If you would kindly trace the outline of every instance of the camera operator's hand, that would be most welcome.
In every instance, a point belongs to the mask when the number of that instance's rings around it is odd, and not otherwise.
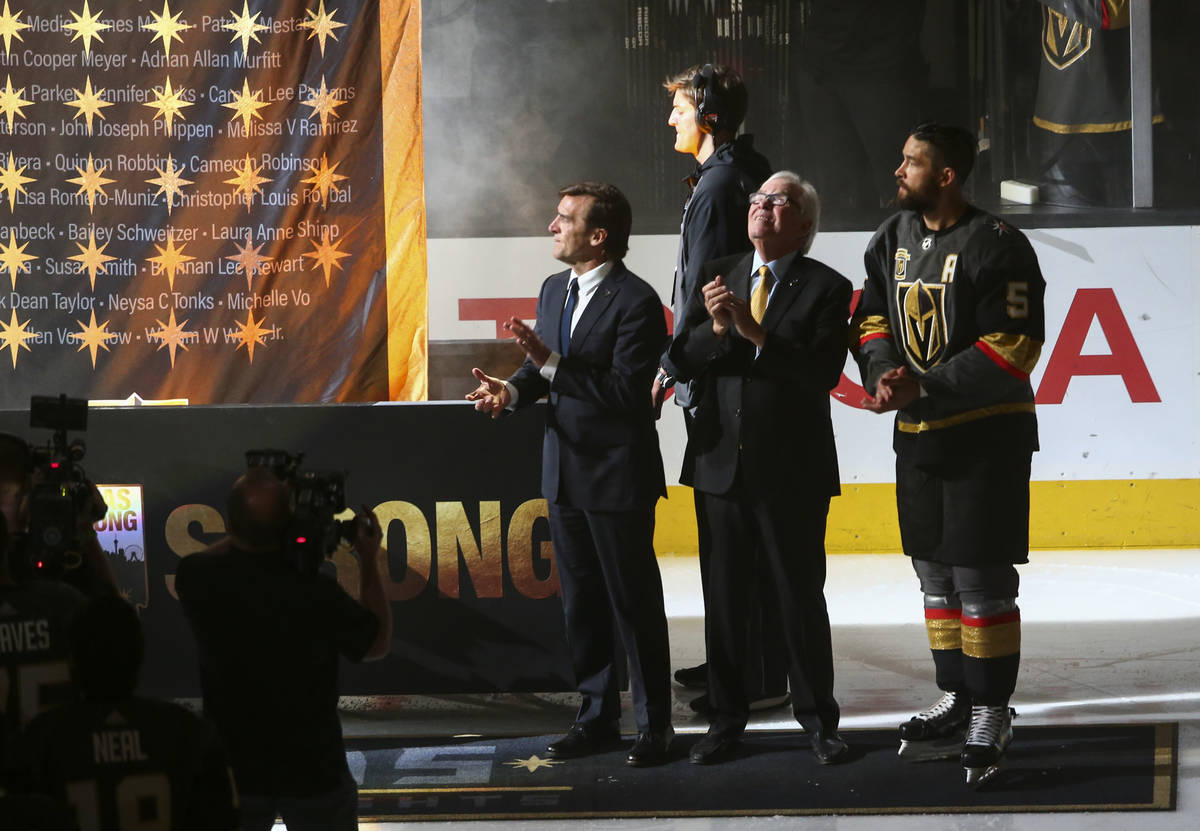
[[[78,530],[82,533],[88,533],[94,523],[104,518],[107,513],[108,507],[98,487],[90,481],[86,481],[89,491],[86,498],[76,516],[76,523]]]
[[[360,573],[359,596],[360,602],[376,615],[379,622],[376,637],[364,656],[364,661],[376,660],[389,654],[393,628],[391,605],[383,586],[378,558],[383,536],[383,531],[374,512],[364,504],[356,516],[356,531],[353,547],[360,553]]]
[[[101,546],[93,524],[107,514],[107,506],[99,490],[94,483],[88,481],[89,493],[76,515],[76,522],[82,566],[79,575],[72,581],[85,595],[94,596],[120,590],[110,561],[107,554]]]
[[[353,546],[359,554],[369,557],[374,557],[379,551],[382,543],[383,533],[377,518],[374,513],[364,504],[361,511],[357,513],[355,519],[356,525]]]

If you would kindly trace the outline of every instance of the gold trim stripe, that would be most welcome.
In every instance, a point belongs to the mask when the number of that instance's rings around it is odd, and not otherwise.
[[[387,261],[386,270],[387,357],[390,400],[419,401],[428,399],[428,305],[422,88],[421,39],[421,3],[417,0],[381,0],[379,7],[380,52],[383,87],[383,179]]]
[[[932,430],[943,429],[994,415],[1028,412],[1035,413],[1035,406],[1033,402],[1014,402],[1016,403],[1001,404],[969,411],[944,418],[929,421],[911,422],[898,420],[897,427],[902,433],[920,433]]]
[[[1094,133],[1109,133],[1127,131],[1132,130],[1132,122],[1129,120],[1105,123],[1062,124],[1034,116],[1033,121],[1037,127],[1056,133],[1064,135]],[[1165,116],[1159,114],[1152,117],[1152,123],[1157,124],[1165,123]]]
[[[545,792],[549,791],[560,792],[575,790],[573,786],[506,786],[482,787],[444,787],[414,788],[381,788],[373,789],[359,788],[359,794],[371,795],[422,794],[484,793],[501,792]]]
[[[855,316],[851,321],[850,328],[850,340],[852,348],[860,345],[863,341],[875,337],[892,337],[892,331],[888,318],[877,315]]]
[[[942,619],[926,619],[926,626],[930,649],[935,650],[958,650],[962,648],[961,624],[958,618],[944,618]]]
[[[1039,358],[1043,343],[1022,334],[998,333],[986,334],[978,340],[989,347],[996,355],[1027,376],[1032,372]]]
[[[1161,809],[1174,809],[1174,795],[1176,791],[1176,777],[1177,723],[1160,723],[1155,725],[1155,770],[1153,794],[1153,807]]]
[[[998,658],[1018,654],[1020,650],[1021,634],[1020,621],[1016,621],[999,625],[979,627],[964,624],[961,629],[963,654],[968,657],[981,659]]]

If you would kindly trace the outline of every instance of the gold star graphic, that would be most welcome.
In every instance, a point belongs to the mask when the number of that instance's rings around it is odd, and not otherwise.
[[[275,258],[261,255],[258,252],[264,247],[265,242],[257,247],[252,247],[252,237],[251,232],[247,231],[245,247],[237,246],[238,254],[234,255],[227,255],[225,258],[236,262],[234,273],[243,272],[247,280],[247,292],[251,291],[252,278],[262,270],[262,264]]]
[[[155,101],[149,102],[143,102],[143,106],[154,108],[156,112],[154,118],[163,118],[166,125],[166,133],[170,135],[174,117],[186,120],[182,113],[182,108],[193,106],[191,102],[184,101],[181,96],[185,89],[173,90],[171,80],[168,75],[163,91],[154,91]]]
[[[517,759],[503,764],[517,768],[522,767],[531,773],[542,767],[550,767],[561,763],[560,762],[548,759],[542,759],[537,754],[533,754],[532,756],[526,759]]]
[[[10,323],[6,324],[0,319],[0,350],[7,348],[11,350],[12,366],[16,368],[18,357],[18,352],[21,347],[30,352],[30,347],[24,342],[37,337],[36,332],[28,332],[25,327],[29,325],[30,319],[19,324],[14,309],[11,314]]]
[[[169,153],[166,171],[156,165],[155,169],[160,177],[145,180],[147,183],[160,186],[154,195],[165,194],[169,216],[172,210],[174,196],[182,196],[182,185],[193,184],[192,180],[186,180],[180,175],[184,169],[182,165],[178,168],[174,167],[173,156]]]
[[[80,332],[69,335],[81,343],[77,351],[82,351],[86,348],[90,350],[91,361],[93,369],[95,369],[98,351],[99,347],[109,352],[108,340],[115,339],[119,335],[107,331],[108,320],[98,326],[93,308],[90,317],[90,322],[85,325],[83,321],[77,320],[81,328]]]
[[[80,254],[72,255],[67,259],[80,263],[77,273],[87,272],[90,279],[90,288],[94,293],[95,287],[95,281],[97,273],[106,273],[107,263],[117,258],[104,253],[109,242],[97,249],[95,243],[94,230],[89,230],[89,243],[86,248],[81,244],[75,243],[80,250]]]
[[[247,0],[244,0],[241,16],[231,10],[233,22],[223,24],[225,29],[234,32],[234,36],[230,39],[231,43],[241,38],[244,53],[248,54],[249,41],[253,39],[256,43],[260,43],[258,32],[268,29],[270,27],[255,22],[260,13],[250,15]]]
[[[3,12],[0,16],[0,35],[4,40],[6,55],[10,54],[11,46],[11,41],[13,37],[23,42],[23,38],[19,32],[24,29],[30,28],[30,24],[20,22],[19,17],[23,12],[19,11],[14,14],[10,12],[8,0],[5,0]]]
[[[334,98],[327,88],[324,75],[322,78],[321,87],[318,92],[314,92],[311,98],[300,103],[313,108],[313,112],[309,114],[310,118],[318,114],[320,115],[321,127],[324,132],[330,116],[337,117],[336,108],[344,103]]]
[[[177,33],[194,27],[189,24],[180,23],[178,19],[182,12],[171,15],[168,3],[164,0],[163,13],[160,15],[150,10],[149,14],[156,19],[154,23],[145,25],[145,29],[156,32],[150,43],[161,39],[165,55],[169,57],[172,39],[182,42],[182,37]]]
[[[90,54],[91,39],[93,38],[102,43],[103,39],[98,32],[110,29],[111,25],[100,22],[100,16],[103,12],[97,12],[94,16],[90,13],[87,0],[84,0],[82,15],[73,11],[69,12],[75,19],[74,23],[64,24],[63,28],[75,30],[75,35],[71,38],[71,42],[83,38],[85,53]]]
[[[334,267],[341,271],[340,259],[351,255],[347,252],[342,252],[338,248],[345,241],[345,237],[336,243],[330,243],[328,228],[324,228],[321,244],[313,243],[315,251],[303,253],[304,257],[314,258],[313,270],[321,266],[324,272],[326,288],[330,285],[330,270]]]
[[[9,230],[9,241],[7,246],[0,244],[0,265],[10,273],[12,287],[15,291],[16,282],[18,273],[29,273],[29,267],[25,264],[29,261],[39,259],[35,256],[23,253],[29,242],[18,247],[15,240],[15,231]]]
[[[147,261],[155,264],[151,274],[155,275],[166,272],[170,288],[173,292],[173,282],[177,272],[183,264],[196,258],[183,253],[186,243],[177,248],[174,246],[173,232],[169,231],[166,249],[155,244],[155,248],[160,252],[158,256],[147,257]]]
[[[26,166],[16,168],[13,154],[10,151],[7,165],[0,169],[0,192],[7,193],[11,211],[15,211],[15,197],[17,192],[27,193],[24,187],[25,183],[33,182],[37,180],[23,175]]]
[[[107,166],[100,167],[97,171],[94,165],[92,156],[90,153],[86,170],[76,166],[79,177],[67,180],[68,183],[76,184],[80,186],[77,194],[87,192],[89,213],[93,213],[96,193],[107,196],[104,192],[104,186],[112,183],[116,180],[104,178],[103,173],[107,170]]]
[[[239,328],[239,332],[234,336],[239,340],[235,350],[246,346],[248,353],[249,361],[252,365],[254,351],[256,344],[265,347],[265,336],[273,332],[275,328],[267,329],[262,328],[258,325],[265,321],[265,317],[255,322],[252,309],[247,311],[247,319],[244,323],[235,320]]]
[[[324,0],[320,0],[319,12],[315,12],[310,9],[306,9],[306,14],[310,16],[308,20],[300,23],[299,27],[311,29],[307,39],[311,40],[314,36],[318,38],[322,57],[324,56],[325,42],[327,37],[338,40],[335,30],[347,25],[333,20],[333,16],[338,12],[336,8],[330,14],[326,14]]]
[[[93,91],[90,74],[86,79],[84,92],[72,89],[76,96],[74,100],[65,102],[67,106],[72,106],[78,108],[73,118],[86,117],[88,136],[92,135],[93,127],[93,118],[97,115],[102,118],[106,118],[102,111],[106,107],[113,106],[112,102],[103,101],[101,97],[105,92],[103,88]]]
[[[314,170],[312,177],[302,180],[302,184],[313,184],[313,191],[320,194],[323,208],[327,207],[328,198],[331,190],[336,192],[341,190],[336,183],[349,178],[335,173],[337,165],[329,168],[325,152],[323,153],[320,167]]]
[[[248,213],[251,208],[254,193],[263,193],[260,184],[272,181],[271,179],[259,176],[264,166],[254,167],[249,154],[247,154],[240,167],[234,167],[239,176],[223,181],[227,184],[235,185],[235,194],[244,194]]]
[[[183,328],[189,323],[187,319],[177,324],[175,318],[175,312],[172,307],[169,318],[169,323],[164,324],[161,320],[156,320],[161,329],[147,333],[147,339],[161,341],[157,349],[168,348],[170,356],[171,367],[174,367],[177,347],[188,351],[187,342],[197,340],[199,335],[194,331],[187,331]]]
[[[259,101],[262,90],[256,90],[252,94],[248,86],[248,80],[244,79],[241,94],[234,90],[229,90],[235,99],[231,102],[222,104],[222,106],[234,110],[234,114],[230,117],[230,121],[240,117],[243,121],[244,129],[248,135],[252,118],[263,119],[258,112],[259,109],[269,106],[269,102]]]
[[[14,91],[11,82],[10,74],[6,79],[6,85],[4,90],[0,90],[0,112],[7,117],[8,130],[11,135],[13,129],[14,115],[26,118],[21,110],[25,106],[30,105],[34,102],[21,98],[25,88]]]

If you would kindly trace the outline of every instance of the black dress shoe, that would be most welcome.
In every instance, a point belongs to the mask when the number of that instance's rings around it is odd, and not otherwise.
[[[736,748],[741,742],[743,731],[736,729],[721,729],[713,728],[693,746],[689,754],[691,764],[704,765],[715,764],[726,761],[731,758]]]
[[[674,735],[674,729],[668,726],[665,730],[640,733],[637,738],[627,757],[627,762],[630,766],[639,767],[646,767],[660,765],[668,761],[668,750]]]
[[[583,725],[574,724],[566,735],[548,744],[547,752],[550,759],[564,759],[577,758],[604,752],[614,749],[622,742],[619,731],[615,728],[588,727]]]
[[[707,689],[708,683],[708,672],[706,662],[696,666],[678,669],[674,674],[675,681],[685,688],[694,689]]]
[[[811,747],[814,754],[820,764],[825,765],[838,764],[849,760],[850,750],[848,745],[836,731],[819,731],[812,734],[811,741]]]

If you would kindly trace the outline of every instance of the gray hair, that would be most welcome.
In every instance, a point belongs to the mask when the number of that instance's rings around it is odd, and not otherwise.
[[[800,249],[800,254],[807,255],[810,250],[818,230],[821,210],[819,197],[814,186],[794,172],[787,170],[782,170],[774,173],[765,181],[780,179],[786,181],[789,186],[789,196],[805,219],[811,220],[811,228]]]

